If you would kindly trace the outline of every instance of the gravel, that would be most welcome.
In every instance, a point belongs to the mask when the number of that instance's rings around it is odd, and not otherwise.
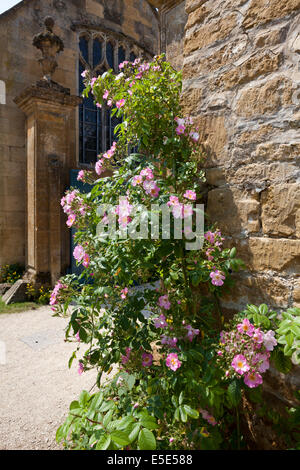
[[[77,345],[64,342],[64,331],[68,320],[52,316],[49,306],[17,314],[0,315],[0,342],[5,342],[6,357],[3,357],[3,343],[0,349],[0,450],[39,450],[60,449],[55,440],[56,431],[65,418],[71,401],[78,398],[82,389],[90,390],[96,382],[96,371],[89,371],[80,376],[77,371],[77,363],[75,359],[72,366],[68,369],[68,360]]]

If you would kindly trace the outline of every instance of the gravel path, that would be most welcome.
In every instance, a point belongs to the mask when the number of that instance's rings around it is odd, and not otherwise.
[[[51,310],[48,306],[18,314],[0,315],[0,449],[28,449],[32,450],[59,449],[55,441],[55,434],[58,427],[63,421],[67,413],[70,402],[78,397],[82,389],[90,390],[95,383],[96,371],[90,371],[79,376],[77,370],[77,364],[75,360],[71,369],[68,369],[68,360],[75,348],[73,344],[64,342],[64,329],[67,324],[67,320],[51,316]],[[1,352],[1,341],[6,343],[6,356],[5,361]]]

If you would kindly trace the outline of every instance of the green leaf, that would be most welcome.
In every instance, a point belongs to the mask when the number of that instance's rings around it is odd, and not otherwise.
[[[150,430],[157,429],[159,428],[159,425],[157,424],[155,419],[151,419],[151,417],[147,418],[142,418],[140,422],[141,426]]]
[[[267,315],[268,311],[268,306],[265,304],[261,304],[259,307],[259,311],[261,314],[262,315]]]
[[[118,428],[122,430],[126,428],[131,424],[134,422],[134,418],[131,416],[126,416],[119,421],[118,422]]]
[[[68,368],[71,368],[73,361],[76,357],[76,352],[73,352],[73,353],[69,360],[68,364]]]
[[[291,325],[291,330],[299,339],[300,337],[300,327],[294,323],[294,324]]]
[[[179,408],[180,416],[182,422],[187,422],[187,414],[184,408],[184,406],[180,406]]]
[[[80,409],[80,405],[78,401],[72,401],[70,405],[69,409],[73,411],[76,410]]]
[[[286,374],[291,371],[292,365],[292,364],[289,358],[285,356],[283,352],[278,348],[273,351],[272,358],[273,362],[274,361],[275,366],[279,372]]]
[[[294,340],[294,336],[292,332],[289,333],[285,336],[288,348],[289,346],[289,349],[292,345]]]
[[[291,345],[290,347],[287,343],[284,347],[284,350],[283,351],[285,356],[288,357],[292,356],[292,350]]]
[[[174,415],[175,420],[179,421],[180,419],[180,412],[179,408],[176,408]]]
[[[179,396],[179,405],[182,405],[184,396],[184,394],[182,390]]]
[[[103,423],[104,427],[108,427],[107,426],[110,422],[112,419],[113,413],[114,415],[114,410],[110,410],[105,416],[103,420]]]
[[[60,443],[65,436],[65,432],[64,425],[60,426],[57,430],[56,435],[56,439],[57,443]]]
[[[259,310],[257,306],[253,305],[247,305],[247,309],[250,313],[255,314],[255,313],[259,313]]]
[[[88,392],[84,390],[83,390],[80,395],[79,400],[80,405],[83,407],[87,404],[90,398],[90,396]]]
[[[175,408],[179,405],[178,404],[177,397],[174,395],[172,395],[171,400],[172,403]]]
[[[115,406],[114,402],[111,399],[110,401],[104,402],[102,404],[100,408],[99,407],[99,411],[103,413],[104,412],[108,411],[114,408]]]
[[[138,423],[136,423],[133,427],[128,437],[129,437],[130,443],[134,442],[137,438],[140,430],[140,424]]]
[[[188,416],[190,416],[192,418],[197,419],[199,416],[199,412],[196,410],[187,405],[184,405],[184,408]]]
[[[103,435],[99,440],[95,448],[97,450],[107,450],[111,442],[111,437],[108,435]]]
[[[126,445],[130,444],[130,440],[128,435],[125,432],[121,431],[114,431],[111,435],[111,439],[116,443],[122,446],[126,446]]]
[[[139,434],[138,441],[138,446],[139,450],[155,450],[156,448],[156,440],[154,435],[150,430],[146,429],[142,429]]]
[[[238,380],[233,380],[229,385],[227,390],[227,394],[230,402],[232,405],[233,406],[238,406],[238,403],[239,405],[241,399],[241,395],[240,384]]]
[[[103,394],[104,393],[100,392],[96,394],[95,395],[91,403],[90,409],[91,408],[96,410],[99,409],[103,401]]]

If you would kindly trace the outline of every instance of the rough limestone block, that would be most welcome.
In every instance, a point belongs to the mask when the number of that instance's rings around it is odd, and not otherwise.
[[[209,24],[205,24],[201,27],[194,31],[187,30],[187,33],[185,43],[185,53],[189,54],[194,51],[205,47],[210,45],[218,41],[225,39],[232,31],[235,27],[237,23],[237,14],[236,13],[225,16],[226,17],[213,21],[209,22]]]
[[[242,165],[237,168],[232,167],[225,170],[226,180],[227,182],[233,184],[245,187],[246,188],[253,188],[258,192],[264,190],[268,185],[280,183],[287,181],[295,182],[300,176],[300,172],[299,165],[282,162],[274,162],[267,164],[264,161],[259,163],[255,163],[248,165]]]
[[[197,8],[192,12],[189,14],[188,21],[186,25],[186,29],[188,29],[195,25],[200,23],[203,22],[206,17],[210,12],[210,11],[205,4],[203,6],[203,4]]]
[[[277,70],[281,64],[283,57],[282,53],[275,54],[267,52],[263,54],[257,54],[253,56],[248,59],[240,61],[242,63],[234,64],[237,66],[233,70],[229,70],[227,73],[223,74],[217,82],[218,87],[223,84],[226,90],[234,87],[238,85],[244,84],[256,79],[260,76],[273,72]]]
[[[195,119],[195,126],[199,127],[199,131],[200,141],[204,146],[207,156],[205,163],[205,167],[214,167],[226,160],[226,145],[228,141],[228,137],[227,130],[225,126],[225,116],[221,115],[217,116],[218,115],[210,114],[212,115],[200,116]]]
[[[276,236],[295,236],[300,239],[300,189],[299,184],[295,183],[296,184],[280,184],[269,188],[262,193],[262,227],[265,234]]]
[[[260,207],[257,194],[253,194],[233,188],[229,189],[225,188],[218,188],[208,192],[208,197],[207,212],[212,221],[216,222],[222,233],[227,234],[254,233],[259,231],[260,227],[259,217]]]
[[[13,285],[5,294],[2,299],[3,303],[4,301],[6,305],[8,305],[12,303],[22,302],[26,301],[26,291],[27,283],[29,282],[22,280],[17,280]]]
[[[262,85],[246,87],[242,92],[236,106],[236,111],[239,116],[248,117],[248,118],[257,115],[263,115],[273,113],[281,107],[286,106],[292,103],[293,86],[292,82],[284,77],[280,76],[268,81]]]
[[[249,239],[249,266],[255,271],[264,271],[271,270],[287,274],[294,274],[292,275],[300,274],[300,240],[287,239],[281,238],[279,239],[254,237]]]
[[[12,285],[7,283],[3,283],[1,284],[0,285],[0,296],[3,296],[12,286]]]
[[[293,299],[295,303],[295,307],[296,306],[300,308],[300,280],[297,280],[295,286],[294,285],[293,295]]]
[[[267,273],[265,274],[255,274],[242,273],[234,276],[238,279],[233,290],[232,288],[222,299],[222,304],[229,309],[233,304],[238,305],[240,304],[240,308],[244,307],[248,304],[253,304],[258,305],[262,303],[265,303],[272,308],[287,308],[288,306],[292,288],[289,281]],[[238,256],[243,258],[242,254],[239,250]]]
[[[300,7],[300,0],[284,0],[283,2],[276,0],[252,0],[244,20],[243,23],[243,27],[248,29],[259,25],[267,23],[274,19],[281,18],[299,9]]]
[[[266,142],[261,144],[257,146],[255,153],[253,155],[253,160],[257,162],[258,161],[265,162],[266,160],[273,161],[297,161],[300,165],[300,136],[299,138],[299,142],[282,143],[274,142]]]

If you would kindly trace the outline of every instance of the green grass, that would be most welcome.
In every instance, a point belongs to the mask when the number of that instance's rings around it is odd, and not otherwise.
[[[20,313],[25,311],[39,308],[41,305],[31,302],[14,303],[9,305],[7,305],[2,301],[2,297],[0,297],[0,314]]]

